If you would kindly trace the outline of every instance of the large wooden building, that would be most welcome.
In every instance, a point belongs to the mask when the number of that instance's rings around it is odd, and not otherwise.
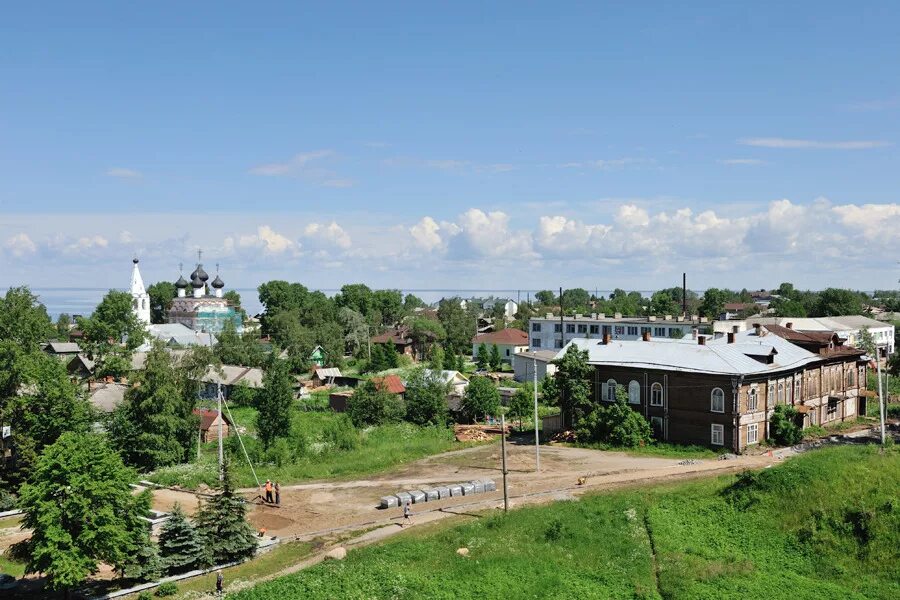
[[[624,389],[633,408],[649,419],[656,438],[663,441],[724,447],[739,452],[768,438],[769,420],[777,404],[793,404],[802,416],[804,425],[822,425],[855,417],[864,410],[865,386],[865,362],[862,351],[843,346],[837,336],[809,335],[784,328],[757,327],[749,331],[733,332],[714,340],[698,334],[681,339],[656,339],[647,334],[637,341],[612,340],[608,335],[600,339],[574,339],[570,344],[588,351],[589,361],[594,367],[592,390],[596,402],[614,401],[617,388]]]

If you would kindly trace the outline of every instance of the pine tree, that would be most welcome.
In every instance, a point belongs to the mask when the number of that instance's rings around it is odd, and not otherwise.
[[[258,412],[256,420],[257,430],[259,439],[265,449],[269,448],[276,438],[286,436],[290,433],[291,419],[290,413],[294,398],[293,393],[292,380],[287,362],[278,358],[277,353],[273,352],[266,367],[263,379],[263,388],[257,395],[257,402]]]
[[[477,349],[476,363],[479,370],[487,370],[489,363],[489,354],[485,343],[482,342]]]
[[[257,541],[253,530],[246,518],[246,506],[244,500],[236,493],[232,483],[230,470],[226,461],[223,471],[222,491],[202,506],[196,517],[196,527],[208,551],[213,564],[221,564],[239,561],[253,556],[257,547]]]
[[[499,371],[501,367],[501,358],[498,346],[495,344],[491,346],[488,362],[492,371]]]
[[[164,567],[169,574],[173,574],[197,569],[207,564],[206,550],[200,535],[183,513],[180,506],[176,504],[173,509],[168,520],[164,524],[159,536],[159,551]]]

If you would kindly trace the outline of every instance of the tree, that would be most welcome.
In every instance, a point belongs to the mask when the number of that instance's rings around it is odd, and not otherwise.
[[[182,462],[189,456],[196,436],[197,417],[192,414],[195,399],[184,394],[183,381],[172,356],[160,341],[155,341],[147,356],[144,369],[137,374],[132,385],[125,393],[124,402],[113,411],[108,426],[111,442],[118,449],[126,463],[143,471],[148,471]]]
[[[789,297],[784,297],[774,298],[770,304],[770,308],[773,310],[775,315],[781,317],[807,317],[807,312],[802,303]]]
[[[653,293],[650,299],[649,314],[660,316],[681,314],[681,307],[672,297],[669,292],[665,290],[661,290]]]
[[[263,352],[259,344],[253,336],[238,333],[234,323],[230,320],[226,320],[222,330],[218,335],[214,350],[217,357],[222,364],[246,366],[251,367],[261,367],[264,361]]]
[[[241,295],[235,290],[229,290],[223,294],[223,298],[230,304],[241,317],[242,322],[247,322],[247,313],[242,307]]]
[[[519,423],[519,429],[522,430],[522,419],[533,412],[533,400],[534,388],[532,382],[527,382],[526,384],[518,388],[511,398],[509,406],[509,415],[514,418],[518,419]]]
[[[177,289],[173,283],[166,281],[162,281],[150,285],[146,290],[150,300],[151,323],[158,324],[167,323],[167,316],[172,304],[173,299],[177,296]]]
[[[347,413],[356,427],[376,426],[401,421],[405,413],[405,409],[401,400],[396,394],[389,393],[371,379],[357,387],[347,404]]]
[[[598,441],[621,447],[636,447],[649,443],[652,439],[652,432],[648,421],[629,406],[626,391],[619,387],[616,391],[616,401],[610,404],[603,404],[595,406],[591,412],[586,415],[576,423],[576,433],[580,441]]]
[[[392,290],[376,290],[372,296],[372,305],[374,310],[381,314],[380,324],[392,326],[399,322],[403,314],[402,291],[394,289]]]
[[[490,349],[489,359],[488,360],[490,367],[492,371],[499,371],[501,367],[501,358],[497,344],[493,344]]]
[[[506,320],[506,311],[505,302],[497,301],[493,306],[490,312],[490,315],[493,320],[494,330],[500,330],[505,329],[507,325]]]
[[[278,437],[285,437],[290,433],[291,419],[290,413],[294,400],[293,383],[287,362],[278,358],[277,353],[273,351],[266,365],[263,377],[263,388],[257,392],[257,405],[258,411],[256,419],[257,435],[266,451]]]
[[[196,515],[195,526],[207,549],[209,558],[213,564],[222,564],[244,560],[253,556],[258,544],[252,528],[246,519],[246,502],[234,489],[230,467],[227,461],[223,466],[223,479],[220,492],[203,504]]]
[[[64,313],[60,313],[55,325],[56,331],[56,338],[60,341],[66,341],[69,339],[70,329],[73,321],[71,315]]]
[[[251,407],[256,405],[257,400],[257,390],[250,388],[245,382],[241,381],[236,385],[232,387],[228,400],[231,405],[243,407]]]
[[[55,333],[45,307],[40,303],[37,296],[31,293],[28,287],[23,286],[9,289],[4,296],[0,298],[0,340],[10,340],[17,343],[24,349],[38,349],[41,343],[49,339]]]
[[[534,295],[536,300],[540,305],[547,306],[551,306],[557,304],[558,300],[553,291],[547,290],[543,290],[538,292]]]
[[[69,591],[97,571],[100,561],[122,570],[132,558],[142,553],[139,543],[144,543],[148,536],[147,525],[140,517],[146,515],[150,502],[150,492],[146,491],[136,496],[132,495],[130,485],[135,479],[135,473],[124,466],[120,458],[99,435],[67,432],[43,451],[28,481],[20,490],[20,505],[24,512],[23,527],[32,530],[31,537],[19,548],[27,558],[27,573],[44,573],[49,589]]]
[[[828,288],[819,293],[813,316],[821,317],[826,316],[858,315],[863,313],[863,306],[861,294],[846,289]]]
[[[495,415],[499,412],[500,404],[500,399],[499,392],[491,380],[485,377],[473,377],[470,382],[461,403],[461,410],[464,416],[469,420],[477,422],[480,417],[485,417],[489,415]]]
[[[591,401],[590,379],[594,369],[588,362],[588,350],[581,350],[573,344],[561,358],[553,362],[557,365],[557,371],[554,376],[558,390],[559,403],[564,421],[568,426],[572,426],[592,410]]]
[[[859,338],[857,343],[858,347],[864,350],[869,357],[878,358],[878,351],[874,337],[867,327],[863,327],[859,333]]]
[[[797,423],[798,412],[794,406],[790,405],[776,405],[770,420],[770,436],[778,445],[794,445],[800,442],[802,438],[802,429]]]
[[[464,352],[469,345],[475,325],[475,320],[461,307],[459,298],[442,299],[438,308],[438,318],[446,334],[446,345],[449,350],[456,353]]]
[[[406,320],[406,325],[408,329],[410,338],[412,339],[415,351],[418,357],[424,357],[427,353],[428,348],[433,344],[446,338],[446,333],[440,322],[433,319],[422,317],[413,317]]]
[[[477,355],[475,356],[475,360],[478,370],[485,371],[489,368],[490,364],[490,356],[486,345],[483,341],[477,348]]]
[[[84,339],[88,353],[102,371],[104,362],[110,354],[120,356],[130,361],[130,354],[145,341],[147,334],[142,323],[132,309],[132,299],[130,293],[111,290],[102,300],[90,318],[79,317],[78,323],[84,334]],[[120,369],[121,362],[115,368]]]
[[[362,350],[367,348],[369,343],[369,325],[362,314],[348,307],[342,307],[339,312],[339,316],[344,328],[344,341],[354,355],[358,355]]]
[[[438,372],[444,370],[445,356],[443,349],[439,344],[432,345],[430,361],[432,369]]]
[[[159,537],[159,551],[164,567],[169,574],[175,574],[200,568],[208,564],[207,552],[200,535],[184,514],[179,504],[176,503],[169,517],[163,525]]]
[[[574,288],[564,290],[562,296],[561,303],[567,314],[583,313],[590,312],[591,298],[590,293],[586,290],[582,288]]]
[[[405,294],[403,302],[403,308],[405,313],[410,314],[417,308],[424,308],[428,305],[420,298],[412,294]]]
[[[708,288],[704,294],[699,309],[701,315],[713,319],[718,319],[720,314],[724,311],[724,305],[728,299],[727,291],[716,288]]]
[[[341,291],[335,295],[334,301],[337,306],[350,308],[365,316],[369,316],[374,307],[374,295],[371,289],[365,284],[347,284],[341,287]]]
[[[406,420],[418,425],[426,425],[445,426],[448,420],[447,396],[449,392],[449,385],[434,373],[426,373],[425,369],[417,368],[412,372],[406,384],[405,400],[406,408]]]

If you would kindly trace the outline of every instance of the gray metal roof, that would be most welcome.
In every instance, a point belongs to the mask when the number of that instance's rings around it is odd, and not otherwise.
[[[102,384],[91,391],[89,398],[90,404],[99,411],[108,413],[113,411],[123,400],[128,387],[127,385],[115,383],[110,383],[106,384]]]
[[[73,342],[49,342],[45,349],[57,354],[76,354],[80,352],[80,348],[78,344]]]

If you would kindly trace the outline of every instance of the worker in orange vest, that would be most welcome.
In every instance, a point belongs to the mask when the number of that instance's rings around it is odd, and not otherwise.
[[[268,504],[273,502],[273,486],[271,480],[266,480],[265,489],[265,500]]]

